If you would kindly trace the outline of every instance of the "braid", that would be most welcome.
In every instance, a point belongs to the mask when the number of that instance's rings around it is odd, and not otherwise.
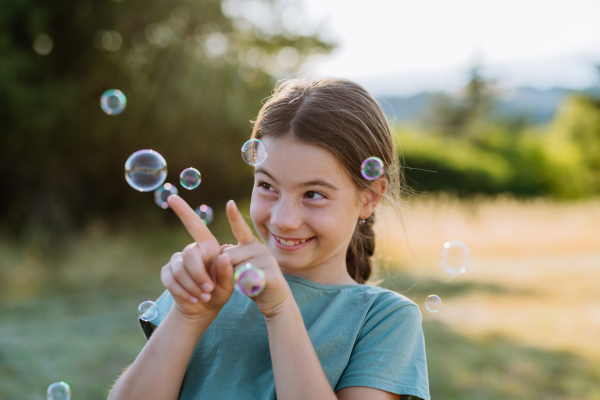
[[[357,224],[347,251],[346,258],[347,269],[350,275],[356,282],[361,284],[366,282],[370,276],[371,272],[371,257],[374,253],[375,247],[375,237],[373,227],[375,220],[374,212],[367,218],[363,224]]]

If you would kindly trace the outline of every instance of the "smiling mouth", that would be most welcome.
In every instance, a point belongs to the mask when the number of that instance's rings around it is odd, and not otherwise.
[[[305,239],[286,239],[273,234],[272,234],[275,240],[284,246],[291,247],[304,243],[314,238],[314,237],[309,238]]]

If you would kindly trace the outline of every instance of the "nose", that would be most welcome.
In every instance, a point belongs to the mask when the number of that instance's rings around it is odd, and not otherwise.
[[[282,232],[298,230],[302,225],[301,205],[296,202],[292,199],[283,196],[272,206],[270,222],[278,231]]]

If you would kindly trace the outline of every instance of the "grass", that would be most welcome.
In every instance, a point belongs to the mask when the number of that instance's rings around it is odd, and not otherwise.
[[[438,197],[414,199],[407,205],[403,215],[406,232],[391,215],[380,216],[377,227],[379,278],[383,279],[381,285],[403,293],[421,306],[428,295],[437,293],[444,301],[439,313],[429,313],[422,306],[432,398],[448,400],[488,400],[503,399],[600,400],[600,346],[596,345],[600,330],[600,234],[600,200],[562,204],[544,200],[522,202],[508,198],[464,200]],[[74,399],[105,399],[112,382],[140,351],[146,341],[137,322],[137,304],[160,295],[159,271],[173,253],[191,241],[182,228],[140,235],[125,231],[108,231],[99,225],[59,246],[49,245],[46,237],[18,243],[0,239],[0,399],[40,399],[50,383],[61,380],[70,383]],[[443,241],[460,238],[473,250],[469,271],[453,280],[446,279],[436,261]],[[223,242],[232,241],[218,215],[212,227]]]

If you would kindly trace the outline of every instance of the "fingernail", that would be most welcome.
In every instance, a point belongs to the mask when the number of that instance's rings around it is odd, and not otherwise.
[[[208,302],[210,300],[211,296],[210,294],[204,293],[200,295],[200,300],[202,300],[204,302]]]
[[[212,284],[211,284],[207,282],[202,285],[201,288],[204,292],[211,292],[213,288]]]
[[[196,304],[199,300],[195,297],[190,296],[192,297],[189,298],[189,302],[192,304]]]

